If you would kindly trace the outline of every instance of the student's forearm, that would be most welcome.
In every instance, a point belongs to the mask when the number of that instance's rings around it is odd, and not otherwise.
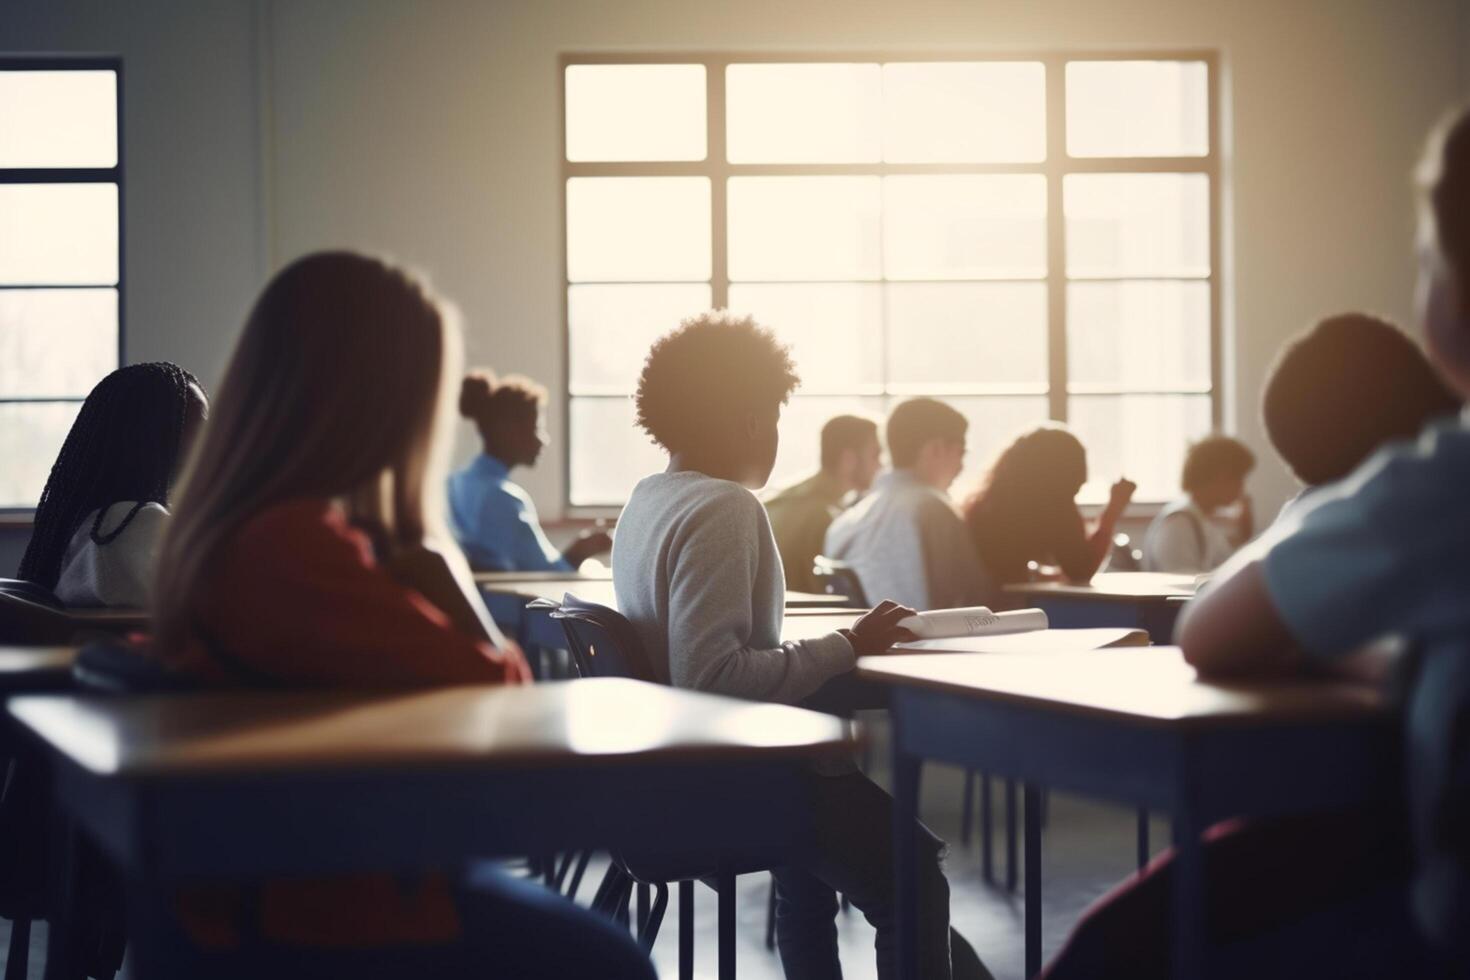
[[[1175,635],[1186,660],[1204,677],[1259,676],[1303,671],[1307,663],[1268,595],[1263,568],[1258,561],[1245,566],[1224,580],[1216,583],[1187,605],[1176,626]]]

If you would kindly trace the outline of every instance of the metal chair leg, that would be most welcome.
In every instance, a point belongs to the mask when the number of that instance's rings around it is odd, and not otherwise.
[[[967,769],[964,776],[962,795],[962,808],[960,822],[960,836],[962,846],[967,847],[971,844],[972,836],[974,783],[975,779],[975,771]]]
[[[12,919],[4,980],[25,980],[28,971],[31,922],[29,918]]]
[[[1006,889],[1015,893],[1018,881],[1017,830],[1017,787],[1014,779],[1007,778],[1005,793],[1006,824],[1005,828],[1007,861]]]
[[[679,980],[693,980],[694,948],[694,899],[695,893],[694,882],[690,880],[679,881]]]
[[[989,773],[980,773],[980,829],[982,853],[982,874],[985,881],[990,884],[994,884],[993,849],[992,781]]]
[[[584,850],[580,854],[569,885],[565,891],[568,898],[575,900],[592,853],[590,850]]]
[[[723,870],[718,876],[718,968],[717,975],[720,980],[736,980],[735,874]]]
[[[653,886],[654,898],[652,904],[643,920],[638,939],[640,946],[646,954],[651,952],[666,912],[668,901],[668,886],[665,882]]]
[[[650,909],[650,886],[644,882],[638,882],[636,889],[637,894],[636,915],[635,921],[637,929],[641,933],[646,927]]]
[[[776,909],[776,882],[773,874],[770,878],[767,907],[767,917],[765,937],[765,945],[768,950],[775,950]]]

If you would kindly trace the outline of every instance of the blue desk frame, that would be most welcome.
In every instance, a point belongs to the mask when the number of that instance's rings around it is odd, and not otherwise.
[[[916,837],[897,830],[914,826],[923,760],[931,759],[1024,781],[1025,976],[1035,976],[1042,967],[1040,786],[1170,813],[1176,850],[1172,944],[1175,977],[1193,980],[1206,976],[1201,834],[1210,825],[1231,817],[1280,815],[1349,806],[1370,799],[1394,784],[1398,766],[1397,727],[1390,717],[1335,722],[1192,725],[1152,723],[909,685],[891,684],[889,695],[893,725],[894,839],[898,891],[900,977],[916,977]]]

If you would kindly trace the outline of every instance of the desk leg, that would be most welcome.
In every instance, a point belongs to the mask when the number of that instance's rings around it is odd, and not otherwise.
[[[1173,816],[1173,834],[1175,851],[1173,868],[1174,888],[1174,916],[1172,934],[1173,976],[1178,980],[1200,980],[1204,977],[1205,901],[1201,829],[1188,808],[1182,807]]]
[[[1007,865],[1006,880],[1007,891],[1014,892],[1017,886],[1018,878],[1017,839],[1016,835],[1017,819],[1017,789],[1015,780],[1007,776],[1005,784],[1005,824]]]
[[[718,980],[736,980],[736,945],[735,908],[736,902],[735,887],[736,875],[730,871],[721,871],[718,876]]]
[[[917,845],[916,828],[922,760],[903,751],[895,732],[893,753],[894,819],[893,830],[895,873],[897,975],[900,980],[915,980],[917,973]]]
[[[1140,808],[1137,812],[1137,866],[1140,873],[1144,871],[1151,858],[1149,815],[1149,810]]]
[[[1041,804],[1042,790],[1033,783],[1024,783],[1024,864],[1025,886],[1024,904],[1025,916],[1025,976],[1033,977],[1039,974],[1042,964]]]

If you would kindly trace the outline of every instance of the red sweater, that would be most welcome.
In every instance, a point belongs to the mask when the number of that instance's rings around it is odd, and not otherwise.
[[[369,541],[326,500],[302,500],[279,505],[252,518],[224,545],[202,584],[192,618],[193,632],[174,664],[219,686],[270,685],[329,688],[386,688],[464,684],[528,683],[530,670],[518,649],[499,650],[454,630],[445,615],[414,590],[398,583],[377,565]],[[262,887],[261,926],[266,939],[324,946],[356,946],[449,941],[460,928],[446,880],[432,875],[409,885],[384,874],[268,882]],[[238,941],[239,889],[207,887],[190,888],[181,896],[184,927],[203,945],[233,945]]]

